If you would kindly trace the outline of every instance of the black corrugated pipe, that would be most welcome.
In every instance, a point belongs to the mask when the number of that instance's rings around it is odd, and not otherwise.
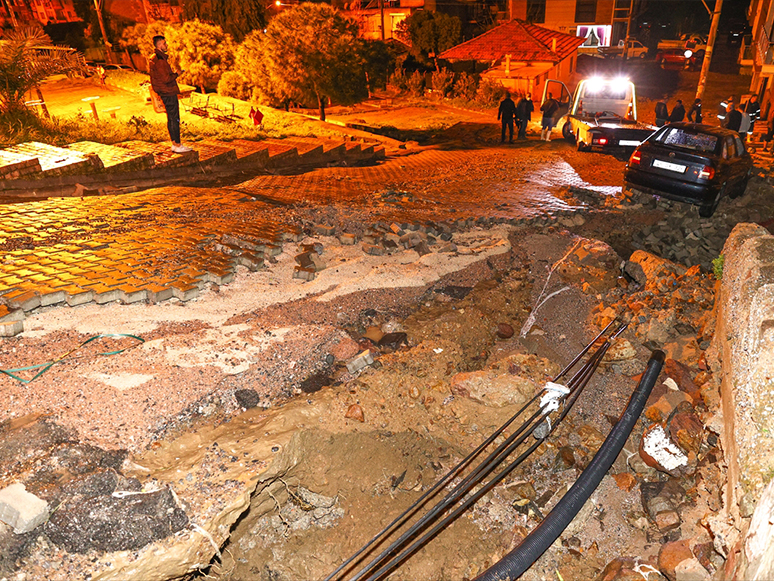
[[[512,581],[518,578],[552,545],[574,518],[597,487],[621,451],[644,407],[664,363],[664,352],[657,350],[652,354],[645,371],[624,412],[591,462],[574,484],[537,528],[528,535],[520,545],[507,554],[497,563],[477,577],[473,581]]]

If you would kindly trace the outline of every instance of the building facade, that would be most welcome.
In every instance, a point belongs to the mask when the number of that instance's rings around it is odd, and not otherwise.
[[[46,25],[80,21],[76,13],[72,0],[0,0],[0,26],[7,28],[35,24]]]
[[[554,30],[568,34],[585,38],[584,46],[591,47],[615,45],[626,37],[626,31],[633,0],[509,0],[509,11],[511,19],[521,19]]]
[[[758,95],[762,111],[764,115],[770,114],[771,106],[774,99],[774,0],[751,0],[747,17],[752,29],[752,40],[748,43],[744,42],[740,50],[740,63],[750,68],[752,72],[752,78],[749,93]]]
[[[496,81],[515,93],[530,93],[539,100],[548,79],[560,80],[569,86],[574,85],[577,76],[576,72],[578,49],[585,39],[519,20],[515,19],[496,27],[473,39],[444,51],[438,57],[453,64],[455,69],[477,71],[480,64],[487,67],[481,76]]]

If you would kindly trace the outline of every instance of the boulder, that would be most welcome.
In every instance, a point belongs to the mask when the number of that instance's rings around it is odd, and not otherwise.
[[[686,560],[694,558],[687,540],[681,540],[666,543],[661,546],[658,556],[658,566],[661,572],[671,581],[675,581],[675,567]]]
[[[632,277],[639,281],[635,275],[641,269],[647,283],[654,283],[657,279],[669,276],[680,276],[686,273],[686,268],[680,265],[650,253],[643,250],[636,250],[630,257],[625,269]],[[634,266],[635,265],[639,266],[639,269]]]
[[[523,405],[528,399],[532,397],[539,386],[530,379],[519,375],[504,374],[495,370],[484,370],[480,371],[458,373],[450,379],[451,392],[455,395],[465,397],[482,404],[498,407],[506,405]]]
[[[616,287],[619,269],[622,259],[608,244],[599,240],[587,239],[582,239],[574,251],[558,266],[557,271],[565,281],[573,283],[585,289],[588,284],[589,291],[594,294],[610,290]]]

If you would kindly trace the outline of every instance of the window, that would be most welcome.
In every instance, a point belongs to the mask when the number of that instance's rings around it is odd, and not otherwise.
[[[527,0],[527,22],[536,23],[540,24],[545,23],[546,0]]]
[[[596,19],[596,10],[597,4],[596,0],[576,0],[575,11],[575,23],[594,23]]]
[[[742,140],[737,136],[735,139],[737,155],[740,156],[744,155],[745,151],[745,147]]]
[[[671,127],[666,129],[659,135],[655,139],[655,141],[678,148],[703,152],[714,152],[718,142],[718,138],[713,135],[702,133]]]

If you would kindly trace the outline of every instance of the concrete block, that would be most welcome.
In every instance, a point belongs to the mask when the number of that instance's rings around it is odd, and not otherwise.
[[[371,255],[380,256],[384,254],[386,250],[382,246],[378,246],[374,244],[363,244],[363,251],[367,254]]]
[[[353,245],[356,243],[357,239],[355,235],[347,233],[342,233],[344,234],[339,235],[339,240],[342,245]]]
[[[370,365],[374,362],[373,356],[369,350],[365,350],[358,355],[346,364],[347,368],[350,373],[355,373],[361,370]]]
[[[49,514],[48,503],[27,491],[22,483],[15,483],[0,490],[0,520],[13,528],[15,534],[21,534],[31,531],[47,520]]]
[[[11,337],[20,334],[23,330],[23,321],[4,321],[0,323],[0,337]]]
[[[314,269],[297,266],[294,271],[293,276],[294,279],[298,279],[306,281],[314,280],[316,276],[316,272]]]
[[[327,236],[331,236],[335,235],[336,227],[322,224],[314,225],[314,232],[319,235]]]

